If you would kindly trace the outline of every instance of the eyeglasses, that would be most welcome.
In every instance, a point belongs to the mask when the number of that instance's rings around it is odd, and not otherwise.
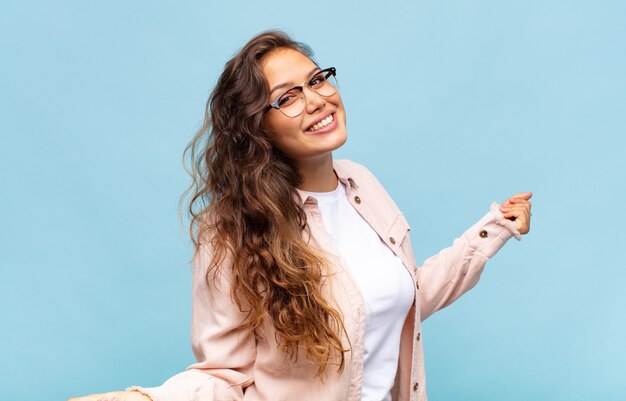
[[[278,96],[265,110],[266,113],[273,108],[278,110],[286,116],[291,118],[296,117],[304,111],[306,106],[306,100],[304,92],[304,86],[306,85],[322,97],[326,97],[334,95],[337,91],[336,70],[334,66],[317,72],[312,79],[290,89]]]

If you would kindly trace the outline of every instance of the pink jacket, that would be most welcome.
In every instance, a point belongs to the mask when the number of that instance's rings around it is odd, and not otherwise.
[[[194,258],[191,342],[197,362],[159,386],[151,388],[133,387],[129,388],[147,394],[155,401],[361,401],[365,321],[365,306],[356,283],[344,262],[340,258],[332,259],[334,271],[325,291],[334,298],[337,307],[344,316],[344,323],[351,346],[343,374],[339,376],[331,369],[323,383],[315,377],[316,369],[308,363],[304,355],[300,355],[296,362],[286,357],[278,348],[271,325],[266,325],[263,339],[237,328],[244,317],[230,297],[228,269],[222,268],[213,289],[206,288],[205,273],[212,251],[202,244]],[[350,202],[395,254],[400,257],[415,282],[415,300],[402,329],[399,363],[392,397],[394,401],[426,401],[424,360],[421,336],[421,322],[438,310],[450,304],[477,283],[486,261],[496,253],[512,235],[519,237],[513,223],[503,218],[495,203],[485,216],[454,241],[453,245],[427,260],[421,268],[416,266],[408,232],[410,228],[403,215],[378,181],[366,168],[351,161],[341,160],[334,163],[336,174],[345,185]],[[326,231],[315,199],[301,195],[311,232],[310,244],[323,249],[336,249]]]

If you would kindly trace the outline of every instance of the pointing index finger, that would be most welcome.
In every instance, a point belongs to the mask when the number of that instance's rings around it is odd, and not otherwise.
[[[524,193],[519,193],[512,196],[511,199],[517,198],[520,199],[529,200],[532,196],[532,192],[522,192]]]

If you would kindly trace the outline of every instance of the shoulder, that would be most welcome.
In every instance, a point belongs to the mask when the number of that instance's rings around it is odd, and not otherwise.
[[[372,172],[367,168],[363,165],[348,159],[334,160],[334,167],[338,175],[342,178],[352,178],[355,182],[364,181],[374,181],[380,185],[378,181]]]
[[[361,198],[365,196],[373,200],[378,207],[383,207],[387,206],[386,210],[392,210],[397,213],[399,210],[389,194],[371,171],[363,165],[347,159],[343,159],[334,161],[334,167],[336,172],[340,179],[344,179],[350,182],[359,193]]]

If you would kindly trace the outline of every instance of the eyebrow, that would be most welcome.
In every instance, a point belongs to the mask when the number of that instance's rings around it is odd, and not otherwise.
[[[279,84],[273,87],[270,92],[270,95],[275,91],[278,89],[285,87],[288,87],[293,82],[289,82],[285,83]],[[317,66],[309,72],[308,75],[310,77],[315,73],[322,70]]]

